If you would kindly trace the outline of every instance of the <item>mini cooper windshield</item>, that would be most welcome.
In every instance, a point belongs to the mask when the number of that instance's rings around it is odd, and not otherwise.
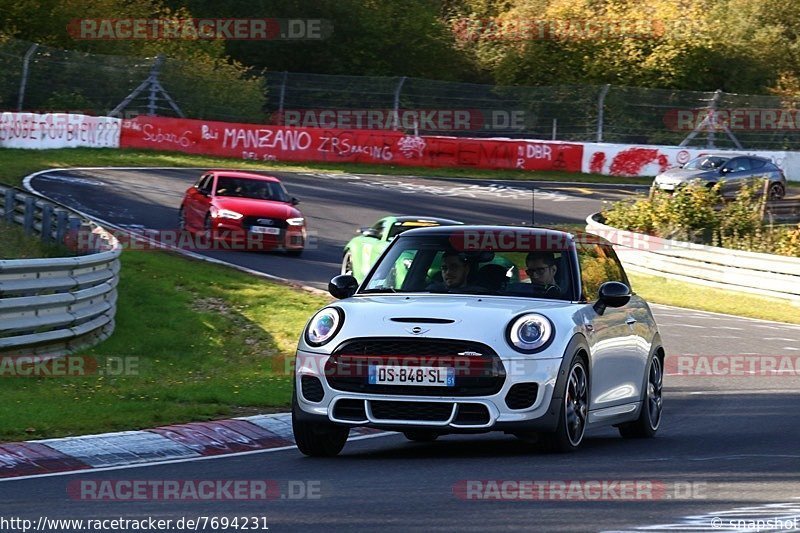
[[[382,258],[362,287],[360,294],[381,293],[421,293],[478,294],[509,296],[523,296],[572,301],[574,289],[572,267],[567,250],[549,250],[535,246],[511,246],[501,249],[493,245],[463,247],[454,241],[463,240],[457,233],[447,235],[401,235]],[[519,235],[511,232],[515,239]]]

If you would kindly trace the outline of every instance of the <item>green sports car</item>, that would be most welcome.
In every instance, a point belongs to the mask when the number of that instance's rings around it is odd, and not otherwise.
[[[360,282],[364,280],[372,267],[383,252],[396,236],[409,229],[434,226],[457,225],[463,222],[440,218],[404,216],[388,216],[377,221],[373,226],[359,229],[356,236],[345,245],[341,270],[341,274],[351,274]],[[395,275],[404,275],[399,272]]]

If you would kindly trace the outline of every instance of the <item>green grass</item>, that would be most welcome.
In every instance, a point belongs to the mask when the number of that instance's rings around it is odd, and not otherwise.
[[[688,308],[789,323],[800,324],[800,309],[784,300],[716,289],[665,278],[629,272],[628,276],[635,291],[649,302]]]
[[[0,399],[4,414],[0,418],[0,441],[9,441],[150,427],[166,424],[252,414],[289,405],[291,386],[291,362],[297,340],[310,314],[330,300],[288,286],[264,281],[226,267],[203,263],[160,252],[124,252],[114,336],[97,347],[79,355],[95,358],[101,370],[129,369],[128,375],[92,375],[35,378],[3,376]]]
[[[59,257],[71,255],[69,251],[64,247],[59,245],[42,243],[39,237],[34,235],[27,235],[21,226],[0,221],[0,259],[20,259],[43,258]]]
[[[302,163],[258,162],[233,159],[189,155],[176,152],[160,152],[140,150],[94,149],[85,148],[49,150],[0,149],[0,181],[19,186],[23,177],[33,172],[50,168],[81,166],[85,167],[100,166],[164,166],[218,168],[235,168],[239,169],[333,173],[354,173],[400,175],[411,175],[429,177],[524,180],[607,183],[651,184],[652,178],[627,178],[554,171],[486,170],[467,168],[461,169],[393,166],[389,165],[371,165],[348,163]]]

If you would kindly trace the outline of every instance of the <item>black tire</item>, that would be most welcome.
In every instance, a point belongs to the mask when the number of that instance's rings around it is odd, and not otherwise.
[[[183,204],[179,209],[178,218],[178,227],[179,231],[184,232],[188,231],[187,230],[185,220],[185,212]]]
[[[656,435],[662,419],[663,409],[663,399],[662,395],[663,385],[663,362],[657,355],[652,358],[648,368],[648,377],[639,416],[636,421],[620,425],[618,429],[622,438],[652,438]]]
[[[575,452],[582,444],[588,419],[588,414],[590,395],[590,383],[585,361],[575,353],[569,365],[560,406],[556,431],[541,434],[541,443],[545,451],[557,453]]]
[[[770,185],[768,191],[768,200],[780,200],[784,198],[786,192],[783,184],[779,182],[775,182]]]
[[[404,435],[408,440],[416,442],[432,442],[436,440],[440,435],[434,431],[428,430],[412,430],[403,432]]]
[[[204,236],[210,241],[208,242],[213,242],[214,238],[212,227],[211,217],[207,214],[204,220],[203,231],[204,229]]]
[[[349,436],[349,428],[328,423],[301,421],[297,416],[296,412],[299,408],[296,403],[296,398],[293,398],[292,423],[294,438],[299,450],[305,455],[312,457],[332,457],[338,455],[343,448]]]
[[[341,270],[340,274],[348,274],[352,275],[353,271],[352,260],[352,256],[350,250],[347,250],[344,255],[342,261]]]

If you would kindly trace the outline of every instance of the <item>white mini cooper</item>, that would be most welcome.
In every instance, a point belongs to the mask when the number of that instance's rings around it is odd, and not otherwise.
[[[537,441],[552,451],[571,451],[581,446],[587,426],[615,425],[623,437],[654,437],[661,423],[664,350],[656,324],[646,301],[632,293],[625,272],[610,244],[598,237],[523,227],[446,226],[411,230],[394,239],[361,285],[350,275],[336,276],[329,284],[330,293],[340,301],[317,312],[308,323],[298,344],[293,399],[293,430],[300,451],[310,456],[331,456],[340,453],[352,427],[362,426],[399,431],[413,441],[428,441],[445,434],[501,431]]]

